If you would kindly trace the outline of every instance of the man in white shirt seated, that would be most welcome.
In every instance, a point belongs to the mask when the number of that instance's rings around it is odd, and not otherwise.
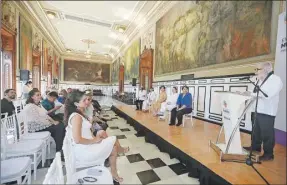
[[[162,116],[158,117],[162,120],[164,120],[166,116],[166,111],[167,109],[170,113],[170,111],[177,106],[176,104],[178,97],[179,96],[177,87],[173,87],[172,90],[172,95],[168,96],[167,101],[162,103],[161,106],[160,113],[158,113]]]
[[[258,80],[256,83],[260,88],[268,97],[265,97],[262,92],[259,91],[259,96],[257,108],[256,122],[254,124],[255,108],[255,100],[253,104],[254,106],[252,112],[251,118],[253,127],[254,136],[252,142],[252,147],[244,147],[245,149],[254,151],[261,152],[261,145],[263,142],[263,146],[264,154],[258,158],[262,161],[272,160],[274,159],[273,150],[275,143],[274,125],[275,119],[277,112],[279,100],[279,93],[283,86],[283,84],[279,76],[273,74],[271,62],[265,62],[259,64],[255,70]],[[253,92],[245,92],[244,94],[256,96],[258,89],[254,88]]]
[[[147,111],[149,110],[149,106],[155,101],[157,97],[156,93],[155,93],[153,88],[150,88],[150,92],[148,93],[147,98],[143,103],[142,111],[143,109],[143,111]]]
[[[141,87],[141,88],[138,93],[138,96],[136,102],[136,110],[142,110],[143,101],[146,100],[147,97],[147,93],[145,89],[143,88],[145,87]]]

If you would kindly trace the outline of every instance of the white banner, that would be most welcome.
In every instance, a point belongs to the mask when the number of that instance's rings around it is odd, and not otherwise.
[[[287,45],[286,40],[286,12],[284,12],[279,15],[278,25],[277,40],[276,45],[275,66],[275,71],[274,69],[275,74],[279,76],[281,79],[283,83],[283,87],[280,93],[280,101],[278,109],[278,111],[275,122],[275,128],[286,132],[286,81],[286,49]]]

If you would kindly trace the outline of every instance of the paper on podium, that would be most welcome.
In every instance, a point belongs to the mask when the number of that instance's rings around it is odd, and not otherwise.
[[[225,149],[227,145],[232,133],[238,122],[238,118],[239,118],[241,114],[240,109],[247,99],[250,99],[250,96],[243,95],[239,93],[227,92],[217,92],[220,93],[221,98],[222,112],[222,116],[224,128],[225,138],[225,145],[226,143]],[[238,127],[235,133],[229,148],[228,153],[233,154],[242,154],[243,150],[242,149],[240,134],[239,127]]]

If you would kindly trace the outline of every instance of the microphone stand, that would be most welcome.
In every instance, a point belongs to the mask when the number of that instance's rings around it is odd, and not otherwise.
[[[268,181],[263,177],[257,169],[253,166],[254,162],[252,160],[253,143],[254,135],[254,131],[256,128],[257,109],[259,96],[259,92],[260,92],[266,97],[268,97],[268,95],[262,91],[260,87],[248,78],[248,81],[252,83],[255,87],[256,93],[256,102],[255,107],[254,124],[252,125],[251,140],[251,150],[247,159],[246,158],[246,163],[247,165],[252,167],[260,177],[264,180],[267,185],[269,185]],[[256,162],[260,164],[262,163],[260,162]]]

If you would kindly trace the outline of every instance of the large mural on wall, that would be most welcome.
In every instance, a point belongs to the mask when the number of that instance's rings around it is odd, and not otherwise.
[[[112,83],[115,83],[119,81],[119,73],[120,61],[120,57],[118,57],[114,62],[112,65]]]
[[[130,47],[126,50],[124,57],[124,61],[125,72],[124,77],[125,75],[125,81],[131,81],[133,77],[138,79],[139,73],[139,66],[140,48],[140,39],[139,39],[135,41],[134,41]]]
[[[72,81],[83,82],[104,83],[110,83],[110,64],[96,63],[92,62],[88,62],[72,60],[64,60],[64,81]]]
[[[258,56],[270,53],[270,40],[271,24],[272,2],[268,1],[201,1],[196,4],[195,1],[180,1],[161,18],[156,24],[156,39],[155,66],[155,75],[159,75],[207,66],[231,61],[241,59]]]
[[[19,29],[19,45],[20,63],[20,69],[25,69],[31,71],[32,71],[32,28],[29,22],[22,16],[20,16],[19,21],[20,26]]]

